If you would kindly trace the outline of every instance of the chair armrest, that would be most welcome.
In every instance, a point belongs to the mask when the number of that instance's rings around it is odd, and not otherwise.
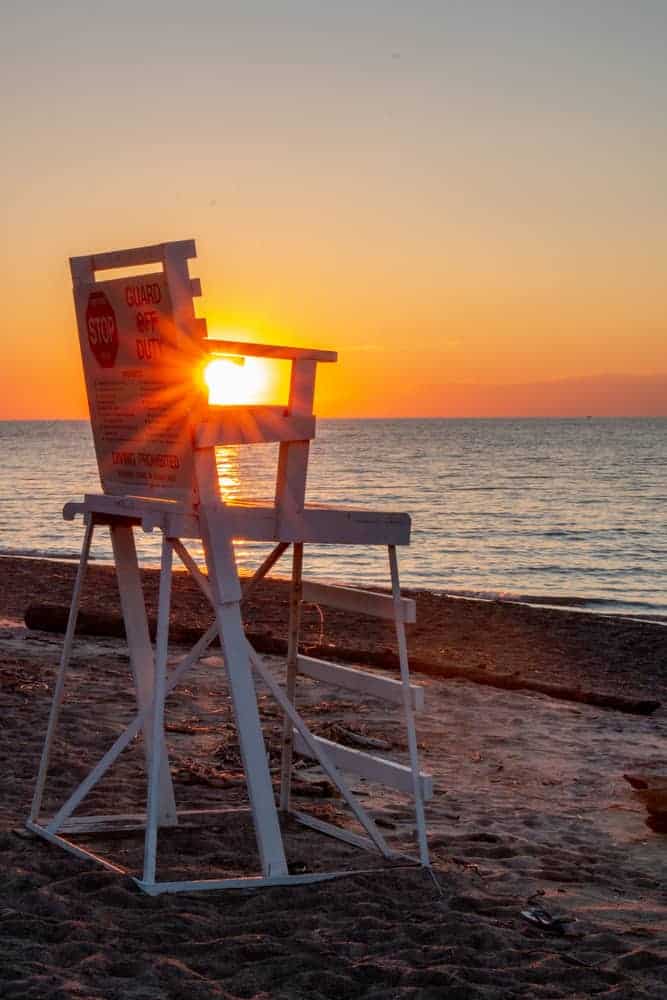
[[[244,356],[250,356],[279,359],[293,360],[311,360],[319,362],[337,362],[337,352],[314,349],[236,341],[213,338],[207,338],[202,341],[203,348],[213,354],[217,353]]]

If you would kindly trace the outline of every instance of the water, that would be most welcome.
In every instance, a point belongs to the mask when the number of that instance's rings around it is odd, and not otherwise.
[[[413,520],[412,546],[400,551],[401,576],[404,586],[480,596],[501,595],[592,610],[648,616],[667,614],[667,418],[658,419],[520,420],[369,420],[320,421],[310,463],[308,501],[409,512]],[[81,522],[65,523],[60,516],[63,502],[100,489],[88,422],[0,422],[4,469],[0,484],[0,552],[70,558],[77,556],[82,534]],[[359,547],[306,547],[305,570],[310,577],[387,585],[386,550]],[[276,446],[229,449],[217,456],[222,485],[228,496],[272,500]],[[237,554],[240,567],[253,567],[267,547],[239,542]],[[159,563],[159,537],[141,534],[138,548],[149,564]],[[97,561],[111,560],[107,533],[100,531],[92,553]]]

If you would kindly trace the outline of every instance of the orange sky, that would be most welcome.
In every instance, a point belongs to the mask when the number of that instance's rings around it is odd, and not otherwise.
[[[559,6],[472,2],[468,7],[422,2],[402,11],[374,5],[333,9],[289,1],[279,17],[269,3],[249,2],[244,12],[196,1],[187,25],[158,3],[129,4],[123,1],[89,19],[76,1],[52,11],[30,1],[0,13],[0,44],[8,103],[2,180],[8,206],[1,264],[0,418],[61,418],[86,416],[67,260],[72,255],[194,236],[200,252],[191,272],[201,277],[205,294],[198,306],[214,334],[338,349],[340,364],[321,368],[317,407],[322,416],[667,414],[667,308],[664,290],[664,237],[667,221],[667,78],[661,45],[667,14],[659,5],[588,4],[567,14]]]

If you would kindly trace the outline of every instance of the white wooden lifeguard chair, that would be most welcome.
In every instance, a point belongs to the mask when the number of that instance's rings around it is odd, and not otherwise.
[[[423,802],[432,795],[431,777],[420,771],[413,713],[423,707],[423,690],[410,682],[404,623],[415,620],[415,603],[400,596],[396,546],[409,543],[410,521],[408,515],[305,505],[309,441],[316,435],[313,411],[316,365],[336,361],[335,352],[207,339],[205,321],[195,316],[193,297],[201,294],[199,281],[189,277],[188,260],[196,256],[194,241],[183,241],[71,259],[78,327],[95,445],[103,492],[64,506],[64,518],[84,517],[85,533],[28,828],[51,843],[124,875],[126,869],[76,843],[76,836],[114,830],[125,817],[74,815],[76,809],[134,738],[143,732],[147,771],[143,874],[136,883],[149,893],[309,883],[348,873],[340,872],[289,874],[252,674],[259,676],[284,714],[279,808],[315,830],[389,857],[406,855],[393,853],[373,819],[352,792],[343,774],[352,773],[397,789],[413,798],[419,855],[414,862],[429,867]],[[164,730],[164,700],[219,635],[223,652],[261,866],[258,877],[168,881],[156,878],[158,830],[178,823]],[[42,818],[42,802],[93,533],[98,526],[109,526],[137,701],[136,716],[54,815]],[[409,766],[314,736],[293,705],[299,674],[402,705],[407,731]],[[300,608],[302,599],[395,621],[401,680],[303,656],[298,651]],[[240,603],[291,545],[293,549],[286,682],[281,686],[245,637]],[[288,406],[209,406],[201,377],[203,363],[215,355],[287,359],[292,363]],[[301,574],[305,543],[388,546],[391,595],[304,581]],[[216,470],[215,446],[280,442],[274,505],[223,503]],[[215,609],[215,621],[187,655],[168,673],[167,660],[173,553],[177,555]],[[293,751],[317,760],[366,833],[360,835],[292,809],[290,794]],[[151,644],[134,538],[134,528],[161,532],[161,567],[155,652]],[[242,589],[236,567],[233,538],[269,542],[275,546]],[[188,539],[202,539],[207,571],[204,575],[184,543]],[[156,264],[155,273],[108,278],[110,272]]]

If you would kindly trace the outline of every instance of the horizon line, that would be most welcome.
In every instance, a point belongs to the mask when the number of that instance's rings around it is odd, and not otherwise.
[[[366,421],[377,420],[405,421],[426,420],[558,420],[582,421],[603,420],[667,420],[667,412],[658,414],[637,413],[627,414],[493,414],[474,415],[438,414],[388,415],[349,415],[327,416],[316,415],[318,420],[362,420]],[[90,417],[0,417],[0,423],[25,423],[70,422],[91,423]],[[224,409],[223,405],[215,408]]]

